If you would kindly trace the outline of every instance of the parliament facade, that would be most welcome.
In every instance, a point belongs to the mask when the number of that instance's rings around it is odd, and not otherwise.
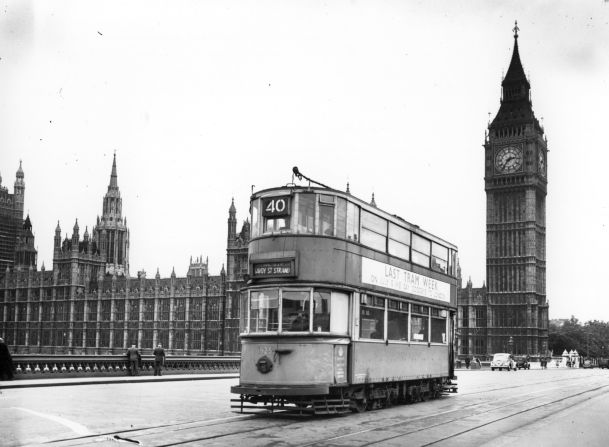
[[[509,67],[502,83],[502,93],[499,111],[489,125],[484,144],[486,208],[486,284],[480,288],[474,288],[470,280],[458,293],[458,353],[460,358],[470,357],[489,358],[493,353],[504,352],[535,357],[548,356],[548,304],[546,298],[546,241],[547,141],[542,127],[533,112],[529,83],[521,63],[518,45],[518,26],[514,30],[514,47]]]
[[[161,278],[158,269],[154,278],[147,278],[143,270],[132,278],[129,263],[129,231],[122,210],[115,155],[108,190],[103,199],[102,213],[90,234],[87,227],[81,237],[81,229],[76,220],[70,237],[61,238],[61,228],[58,221],[54,241],[53,269],[46,271],[44,263],[38,272],[30,216],[23,220],[23,203],[25,191],[24,175],[20,164],[13,196],[4,187],[0,192],[3,206],[0,227],[9,229],[2,234],[2,254],[3,270],[0,274],[0,333],[14,353],[77,354],[121,354],[134,343],[144,353],[149,353],[160,342],[168,353],[176,355],[221,355],[239,352],[239,292],[247,265],[247,247],[249,240],[249,221],[244,221],[241,232],[237,233],[236,208],[232,202],[229,211],[227,249],[227,270],[223,266],[219,275],[209,275],[208,262],[201,256],[191,260],[186,278],[177,277],[173,271],[169,278]],[[13,209],[8,211],[8,199]]]

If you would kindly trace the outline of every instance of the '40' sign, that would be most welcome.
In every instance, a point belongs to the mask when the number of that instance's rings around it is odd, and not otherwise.
[[[262,200],[262,213],[263,217],[275,217],[289,215],[290,213],[290,196],[278,196],[280,197],[264,198]]]

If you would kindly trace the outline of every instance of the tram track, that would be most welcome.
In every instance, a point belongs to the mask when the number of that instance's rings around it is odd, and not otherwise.
[[[602,395],[609,394],[609,385],[603,385],[603,386],[588,390],[550,402],[539,405],[499,418],[469,429],[456,433],[444,438],[422,445],[425,446],[435,445],[464,435],[499,422],[507,420],[514,417],[529,413],[536,410],[547,407],[554,404],[561,403],[566,401],[601,389],[605,389]],[[558,410],[529,420],[524,424],[529,425],[572,407],[563,407]],[[594,396],[589,396],[576,403],[579,404],[591,399],[597,398],[600,396],[596,395]],[[367,444],[368,445],[373,445],[378,444],[378,442]],[[518,427],[521,428],[523,424]]]
[[[66,439],[50,441],[46,444],[66,446],[89,445],[91,442],[117,435],[140,441],[142,445],[166,446],[195,445],[205,442],[221,445],[232,445],[251,439],[254,446],[268,434],[269,438],[282,438],[278,433],[305,431],[311,428],[310,422],[324,420],[329,424],[336,426],[334,433],[345,429],[344,424],[332,420],[345,421],[344,417],[309,417],[303,418],[288,412],[277,411],[273,413],[250,414],[209,420],[195,420],[135,428]],[[297,445],[301,447],[330,445],[355,445],[362,446],[383,444],[418,434],[432,433],[442,427],[451,426],[456,422],[463,422],[469,418],[504,410],[538,399],[537,394],[552,392],[566,388],[560,384],[568,381],[571,385],[578,382],[577,378],[570,377],[552,380],[529,382],[507,387],[503,387],[460,393],[460,397],[470,397],[469,401],[465,401],[457,408],[450,404],[452,397],[432,401],[440,404],[444,401],[447,405],[436,407],[434,413],[421,416],[402,419],[398,422],[379,425],[372,421],[376,426],[363,430],[352,431],[341,435],[314,440],[309,436],[310,443],[293,443],[291,439],[278,442],[283,445]],[[609,385],[601,385],[579,391],[548,402],[518,411],[513,411],[506,415],[437,439],[427,445],[446,442],[493,424],[560,402],[593,392],[607,389]],[[521,388],[522,392],[481,402],[477,399],[476,395]],[[364,442],[357,438],[363,435],[393,430],[393,436],[385,436]],[[527,398],[514,401],[514,395],[527,393]],[[411,428],[404,433],[394,434],[399,427]],[[372,412],[381,415],[392,410],[388,408]],[[364,413],[346,417],[360,418],[373,413]],[[256,425],[256,420],[265,419],[266,423],[262,426]],[[535,389],[529,393],[526,389],[531,387]]]
[[[450,419],[445,419],[432,424],[427,424],[423,427],[395,435],[383,437],[370,442],[350,442],[344,445],[356,445],[360,447],[379,445],[395,440],[400,440],[401,444],[410,441],[406,439],[400,439],[416,434],[430,432],[440,427],[446,427],[452,424],[474,418],[483,414],[499,411],[537,399],[535,396],[488,409],[474,413],[470,412],[475,409],[479,409],[489,405],[485,403],[474,404],[442,412],[384,425],[339,436],[319,440],[304,444],[298,444],[298,447],[322,446],[330,444],[337,445],[336,441],[345,441],[350,438],[352,439],[367,433],[384,431],[411,424],[416,422],[420,423],[424,421],[454,413],[462,413],[467,409],[467,415]],[[426,446],[434,445],[454,439],[480,429],[527,413],[572,399],[590,393],[605,390],[602,395],[609,394],[609,385],[602,385],[547,402],[509,414],[466,429],[427,443],[416,444]],[[533,423],[554,413],[542,417],[529,420],[529,424]],[[598,397],[599,396],[590,396],[578,403]],[[547,389],[540,392],[548,392]],[[569,407],[559,409],[561,411]]]

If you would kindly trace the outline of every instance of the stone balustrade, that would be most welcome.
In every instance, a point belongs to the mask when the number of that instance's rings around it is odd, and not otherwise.
[[[120,376],[128,374],[128,362],[126,355],[26,355],[14,354],[13,361],[15,372],[15,380],[39,378],[82,377],[99,377]],[[216,356],[166,356],[163,372],[165,374],[203,374],[226,373],[239,373],[240,363],[240,357]],[[154,355],[142,355],[140,375],[153,375],[154,369]]]

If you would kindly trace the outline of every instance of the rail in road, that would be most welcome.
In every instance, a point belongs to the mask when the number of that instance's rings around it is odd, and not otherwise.
[[[493,445],[551,445],[596,445],[609,435],[605,415],[609,407],[609,373],[603,370],[540,370],[536,371],[502,372],[480,371],[462,373],[460,378],[460,393],[432,401],[337,417],[301,417],[285,413],[255,415],[223,414],[219,417],[184,420],[166,424],[153,424],[149,426],[53,440],[55,446],[112,445],[120,441],[149,446],[206,445],[247,445],[251,447],[273,445],[300,446],[423,446],[436,445],[440,446],[481,445],[492,441]],[[571,432],[572,441],[565,437],[545,443],[540,441],[559,432],[564,436],[569,436],[556,428],[556,424],[564,425],[565,418],[572,421],[574,427],[586,427],[586,433]]]

